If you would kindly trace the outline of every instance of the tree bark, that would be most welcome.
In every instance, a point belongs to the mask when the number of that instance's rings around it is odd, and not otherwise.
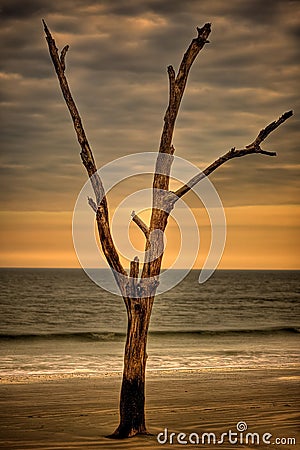
[[[145,416],[145,380],[147,356],[146,349],[149,324],[154,297],[148,298],[125,298],[124,300],[127,307],[128,321],[127,335],[125,348],[123,376],[120,398],[120,405],[119,409],[120,417],[120,422],[118,427],[110,437],[116,439],[120,439],[128,437],[132,437],[138,434],[148,434],[146,427]]]
[[[170,213],[177,200],[188,192],[203,178],[231,159],[251,154],[258,153],[275,157],[275,152],[269,152],[261,149],[260,144],[274,130],[293,114],[290,110],[263,129],[251,144],[240,150],[232,149],[214,162],[207,168],[175,192],[169,191],[169,179],[174,150],[172,143],[175,124],[191,67],[198,54],[208,41],[207,39],[211,31],[211,26],[208,22],[201,28],[197,28],[198,35],[192,41],[183,57],[177,74],[172,66],[168,66],[169,86],[169,101],[164,118],[164,123],[153,181],[153,198],[151,219],[148,227],[133,211],[132,218],[145,235],[145,259],[139,280],[139,262],[137,257],[131,262],[129,277],[121,262],[111,234],[107,201],[101,179],[98,174],[96,164],[77,108],[71,94],[65,72],[65,58],[69,47],[65,46],[59,55],[55,42],[44,20],[43,22],[49,51],[57,76],[63,96],[70,113],[81,150],[80,156],[90,179],[97,202],[88,197],[88,202],[95,213],[102,250],[114,275],[127,309],[128,324],[124,358],[124,366],[120,400],[120,422],[118,427],[110,437],[117,439],[131,437],[137,434],[147,434],[145,419],[145,378],[147,357],[146,348],[150,318],[161,268],[164,251],[163,237]]]

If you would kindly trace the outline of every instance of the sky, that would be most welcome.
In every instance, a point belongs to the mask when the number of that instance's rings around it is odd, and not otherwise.
[[[79,148],[70,119],[61,95],[45,41],[41,18],[45,19],[59,48],[69,43],[70,48],[66,58],[66,73],[99,168],[118,158],[135,153],[157,151],[168,95],[167,65],[172,64],[176,70],[189,43],[197,35],[196,27],[211,21],[212,31],[207,44],[193,65],[177,122],[173,141],[177,154],[202,169],[232,147],[241,148],[253,141],[259,131],[286,111],[293,109],[295,115],[271,134],[262,146],[266,150],[278,152],[276,159],[256,154],[232,161],[221,167],[210,177],[223,203],[227,221],[227,242],[219,267],[225,269],[299,269],[299,158],[298,143],[300,139],[299,114],[299,70],[300,2],[295,0],[232,0],[142,1],[62,0],[55,2],[40,0],[0,0],[1,84],[1,167],[0,230],[1,234],[0,265],[6,267],[79,267],[72,241],[72,214],[77,197],[86,180],[86,174],[79,157]],[[203,207],[190,195],[185,199],[195,215],[204,242],[194,267],[202,266],[210,242],[209,224]],[[112,213],[121,200],[135,189],[151,187],[151,178],[143,176],[113,190],[108,197]],[[178,227],[171,221],[168,233],[168,253],[164,261],[165,266],[172,262],[180,248]],[[142,250],[143,240],[140,231],[134,229],[132,224],[129,232],[136,246]]]

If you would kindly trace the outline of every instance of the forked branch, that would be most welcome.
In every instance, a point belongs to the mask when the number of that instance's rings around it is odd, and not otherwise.
[[[165,115],[153,182],[153,206],[149,228],[133,211],[132,219],[145,235],[147,256],[142,272],[141,278],[157,277],[160,272],[162,256],[152,260],[153,254],[163,254],[157,246],[161,245],[151,238],[153,229],[164,232],[168,221],[169,213],[176,201],[192,189],[200,180],[209,175],[220,166],[231,159],[257,153],[269,156],[276,156],[275,152],[266,151],[261,148],[261,144],[268,136],[272,132],[294,114],[291,110],[285,113],[277,120],[271,123],[261,130],[253,142],[241,149],[233,148],[208,166],[203,172],[198,174],[174,193],[169,191],[169,178],[175,149],[172,144],[173,134],[176,120],[192,64],[201,50],[208,41],[208,37],[211,31],[211,23],[207,23],[201,28],[197,28],[198,36],[192,40],[183,57],[177,74],[172,66],[168,66],[169,90],[169,100]],[[59,54],[54,40],[44,20],[43,21],[49,51],[65,101],[70,113],[81,150],[81,158],[92,184],[96,199],[96,203],[92,198],[88,198],[88,203],[96,213],[96,217],[101,245],[107,261],[115,273],[128,276],[121,263],[111,235],[107,202],[102,182],[97,172],[96,164],[77,108],[71,94],[65,72],[66,65],[65,61],[69,45],[65,46]],[[138,273],[139,262],[135,259],[131,264],[130,272]],[[162,209],[161,204],[167,202],[167,207]]]
[[[197,27],[197,37],[192,40],[183,57],[177,74],[172,66],[168,66],[169,88],[169,102],[165,114],[163,127],[153,181],[153,204],[150,222],[150,237],[146,242],[145,250],[147,255],[142,272],[142,278],[153,277],[158,276],[160,272],[163,252],[161,247],[162,243],[153,238],[153,242],[151,242],[151,232],[158,229],[164,232],[168,221],[169,213],[160,208],[163,198],[162,191],[169,191],[169,177],[173,158],[164,158],[160,155],[168,155],[172,156],[175,150],[172,144],[173,134],[176,120],[187,81],[190,70],[194,61],[201,50],[208,41],[207,39],[211,31],[211,24],[207,23],[201,28]],[[155,254],[160,254],[160,257],[153,260]]]
[[[271,123],[261,130],[255,140],[250,144],[246,146],[242,149],[237,149],[233,148],[225,154],[219,158],[207,167],[203,172],[196,175],[187,183],[176,191],[175,190],[176,197],[174,197],[175,201],[176,201],[192,189],[197,183],[201,181],[204,177],[209,175],[220,166],[231,159],[248,155],[256,153],[257,154],[261,154],[269,156],[276,156],[276,152],[272,152],[261,149],[260,145],[266,138],[269,134],[277,128],[289,118],[293,115],[293,111],[288,111],[283,114],[279,119]]]
[[[291,110],[287,112],[286,112],[275,121],[274,121],[260,131],[258,135],[254,141],[245,148],[249,148],[253,147],[257,149],[260,149],[260,145],[267,137],[267,136],[293,115],[293,111]],[[268,152],[262,151],[260,153],[266,154],[272,156],[276,156]]]
[[[164,124],[160,141],[159,152],[164,153],[173,154],[174,148],[172,145],[173,134],[176,120],[181,102],[184,92],[190,70],[193,63],[200,51],[208,41],[207,39],[211,31],[211,23],[207,23],[201,28],[197,27],[198,36],[193,39],[183,57],[177,74],[172,66],[168,66],[169,88],[169,103],[164,118]],[[153,186],[154,188],[168,190],[169,182],[169,173],[163,174],[156,170],[154,177]]]

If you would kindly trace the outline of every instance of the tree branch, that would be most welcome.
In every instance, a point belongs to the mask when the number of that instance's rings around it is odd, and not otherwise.
[[[175,71],[172,65],[171,65],[167,68],[169,79],[169,105],[171,102],[175,95],[175,75],[176,77]]]
[[[177,90],[176,95],[176,103],[178,103],[178,109],[183,95],[189,72],[192,65],[198,54],[205,44],[210,42],[207,39],[211,31],[211,23],[207,23],[201,28],[197,27],[198,34],[197,38],[193,39],[191,43],[183,57],[176,79],[176,86]]]
[[[283,114],[279,119],[269,124],[268,126],[261,130],[255,140],[244,148],[238,150],[233,148],[225,154],[219,158],[206,168],[203,172],[196,175],[186,184],[174,192],[177,197],[174,197],[175,202],[184,195],[192,189],[197,183],[201,181],[204,177],[209,175],[220,166],[231,159],[248,155],[256,153],[257,154],[261,154],[269,156],[276,156],[276,152],[271,152],[260,149],[260,144],[265,140],[267,136],[289,118],[293,115],[293,111],[288,111]]]
[[[293,115],[293,111],[291,110],[287,112],[286,112],[279,117],[276,121],[274,121],[267,126],[263,129],[261,130],[256,138],[252,143],[245,147],[247,148],[252,147],[259,148],[261,143],[265,140],[268,135],[277,128],[283,123],[290,117]]]
[[[89,205],[96,214],[97,212],[97,205],[93,199],[94,198],[88,197],[88,203]]]
[[[164,119],[164,124],[161,136],[159,151],[156,163],[155,172],[153,179],[153,201],[149,232],[150,237],[152,231],[158,229],[164,232],[168,221],[169,213],[158,206],[164,201],[162,191],[169,191],[169,176],[173,158],[163,159],[160,155],[173,155],[175,149],[172,144],[173,134],[176,120],[187,81],[190,69],[193,63],[200,51],[208,41],[207,39],[211,31],[211,27],[210,23],[206,23],[202,28],[197,27],[198,36],[192,40],[183,57],[176,77],[173,66],[168,66],[169,88],[169,100]],[[143,267],[142,278],[159,276],[161,265],[163,252],[156,248],[162,244],[155,241],[155,237],[152,242],[147,239],[145,250],[148,255]],[[153,261],[152,254],[157,254],[161,255],[157,260]]]
[[[179,68],[177,76],[176,75],[173,66],[168,66],[169,86],[169,103],[164,118],[164,124],[161,137],[159,152],[172,154],[175,149],[171,146],[172,142],[174,128],[180,105],[187,81],[190,69],[195,59],[200,51],[204,46],[211,31],[211,27],[210,23],[206,23],[202,28],[197,28],[198,36],[192,40],[192,41],[184,55]],[[157,189],[168,189],[169,178],[167,174],[164,176],[156,171],[154,179],[153,187]]]
[[[130,277],[134,279],[137,279],[139,274],[139,258],[136,256],[132,262],[131,260],[130,267]]]
[[[42,20],[44,27],[50,55],[55,69],[62,93],[71,116],[78,141],[81,147],[81,151],[80,155],[89,177],[96,197],[97,205],[89,200],[89,203],[95,211],[96,206],[96,217],[101,245],[108,263],[114,270],[115,277],[117,278],[117,274],[127,275],[127,274],[121,263],[112,238],[110,230],[108,208],[105,193],[102,182],[97,172],[97,169],[93,154],[84,130],[80,115],[72,96],[65,73],[65,57],[69,47],[68,45],[63,48],[60,57],[55,42],[44,20]]]
[[[131,312],[129,308],[130,304],[130,299],[139,297],[138,296],[138,287],[139,265],[139,258],[136,256],[130,263],[129,281],[128,282],[125,289],[126,293],[126,298],[124,298],[125,304],[127,309],[129,313],[131,316]]]
[[[67,45],[62,49],[61,53],[60,58],[61,65],[64,72],[65,70],[65,58],[66,54],[69,49],[69,45]]]
[[[131,216],[132,219],[141,230],[144,234],[147,240],[149,239],[149,228],[141,218],[140,219],[138,215],[136,215],[135,211],[132,211]]]
[[[62,51],[60,56],[59,56],[55,41],[52,36],[44,20],[43,23],[50,54],[58,79],[62,93],[71,116],[78,141],[81,147],[81,151],[80,155],[83,163],[91,180],[96,197],[97,203],[99,203],[104,196],[104,191],[102,183],[97,173],[97,168],[90,146],[85,133],[79,112],[72,97],[68,83],[65,74],[65,57],[68,50],[69,46],[65,46]],[[106,201],[104,201],[103,204],[104,213],[108,215]]]

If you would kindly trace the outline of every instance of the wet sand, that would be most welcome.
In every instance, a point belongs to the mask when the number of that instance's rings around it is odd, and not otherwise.
[[[300,379],[300,370],[292,369],[274,369],[262,371],[255,370],[219,370],[149,372],[147,378],[147,425],[152,436],[136,437],[122,441],[108,440],[105,436],[113,432],[118,423],[118,403],[121,378],[121,374],[110,374],[100,377],[54,377],[1,378],[0,383],[0,448],[7,450],[11,449],[28,450],[41,449],[46,450],[69,449],[110,449],[215,448],[230,449],[234,448],[285,449],[300,449],[300,421],[299,417]],[[245,421],[248,427],[247,431],[238,434],[243,440],[241,444],[232,444],[228,442],[228,436],[223,438],[224,443],[215,444],[201,443],[203,433],[215,433],[217,440],[230,429],[237,432],[237,422]],[[168,443],[172,432],[177,434],[170,439],[175,443],[162,444],[157,443],[157,434],[168,428]],[[253,445],[245,442],[246,432],[257,433],[260,439],[260,445]],[[266,433],[273,435],[266,438],[273,444],[277,438],[286,443],[269,445],[262,442],[262,436]],[[177,435],[181,432],[186,434],[181,440],[187,440],[188,444],[177,444]],[[196,437],[190,433],[198,433],[200,440],[199,445],[190,443],[189,438],[195,442]],[[287,438],[295,438],[298,444],[288,443]],[[165,434],[160,438],[163,443]]]

